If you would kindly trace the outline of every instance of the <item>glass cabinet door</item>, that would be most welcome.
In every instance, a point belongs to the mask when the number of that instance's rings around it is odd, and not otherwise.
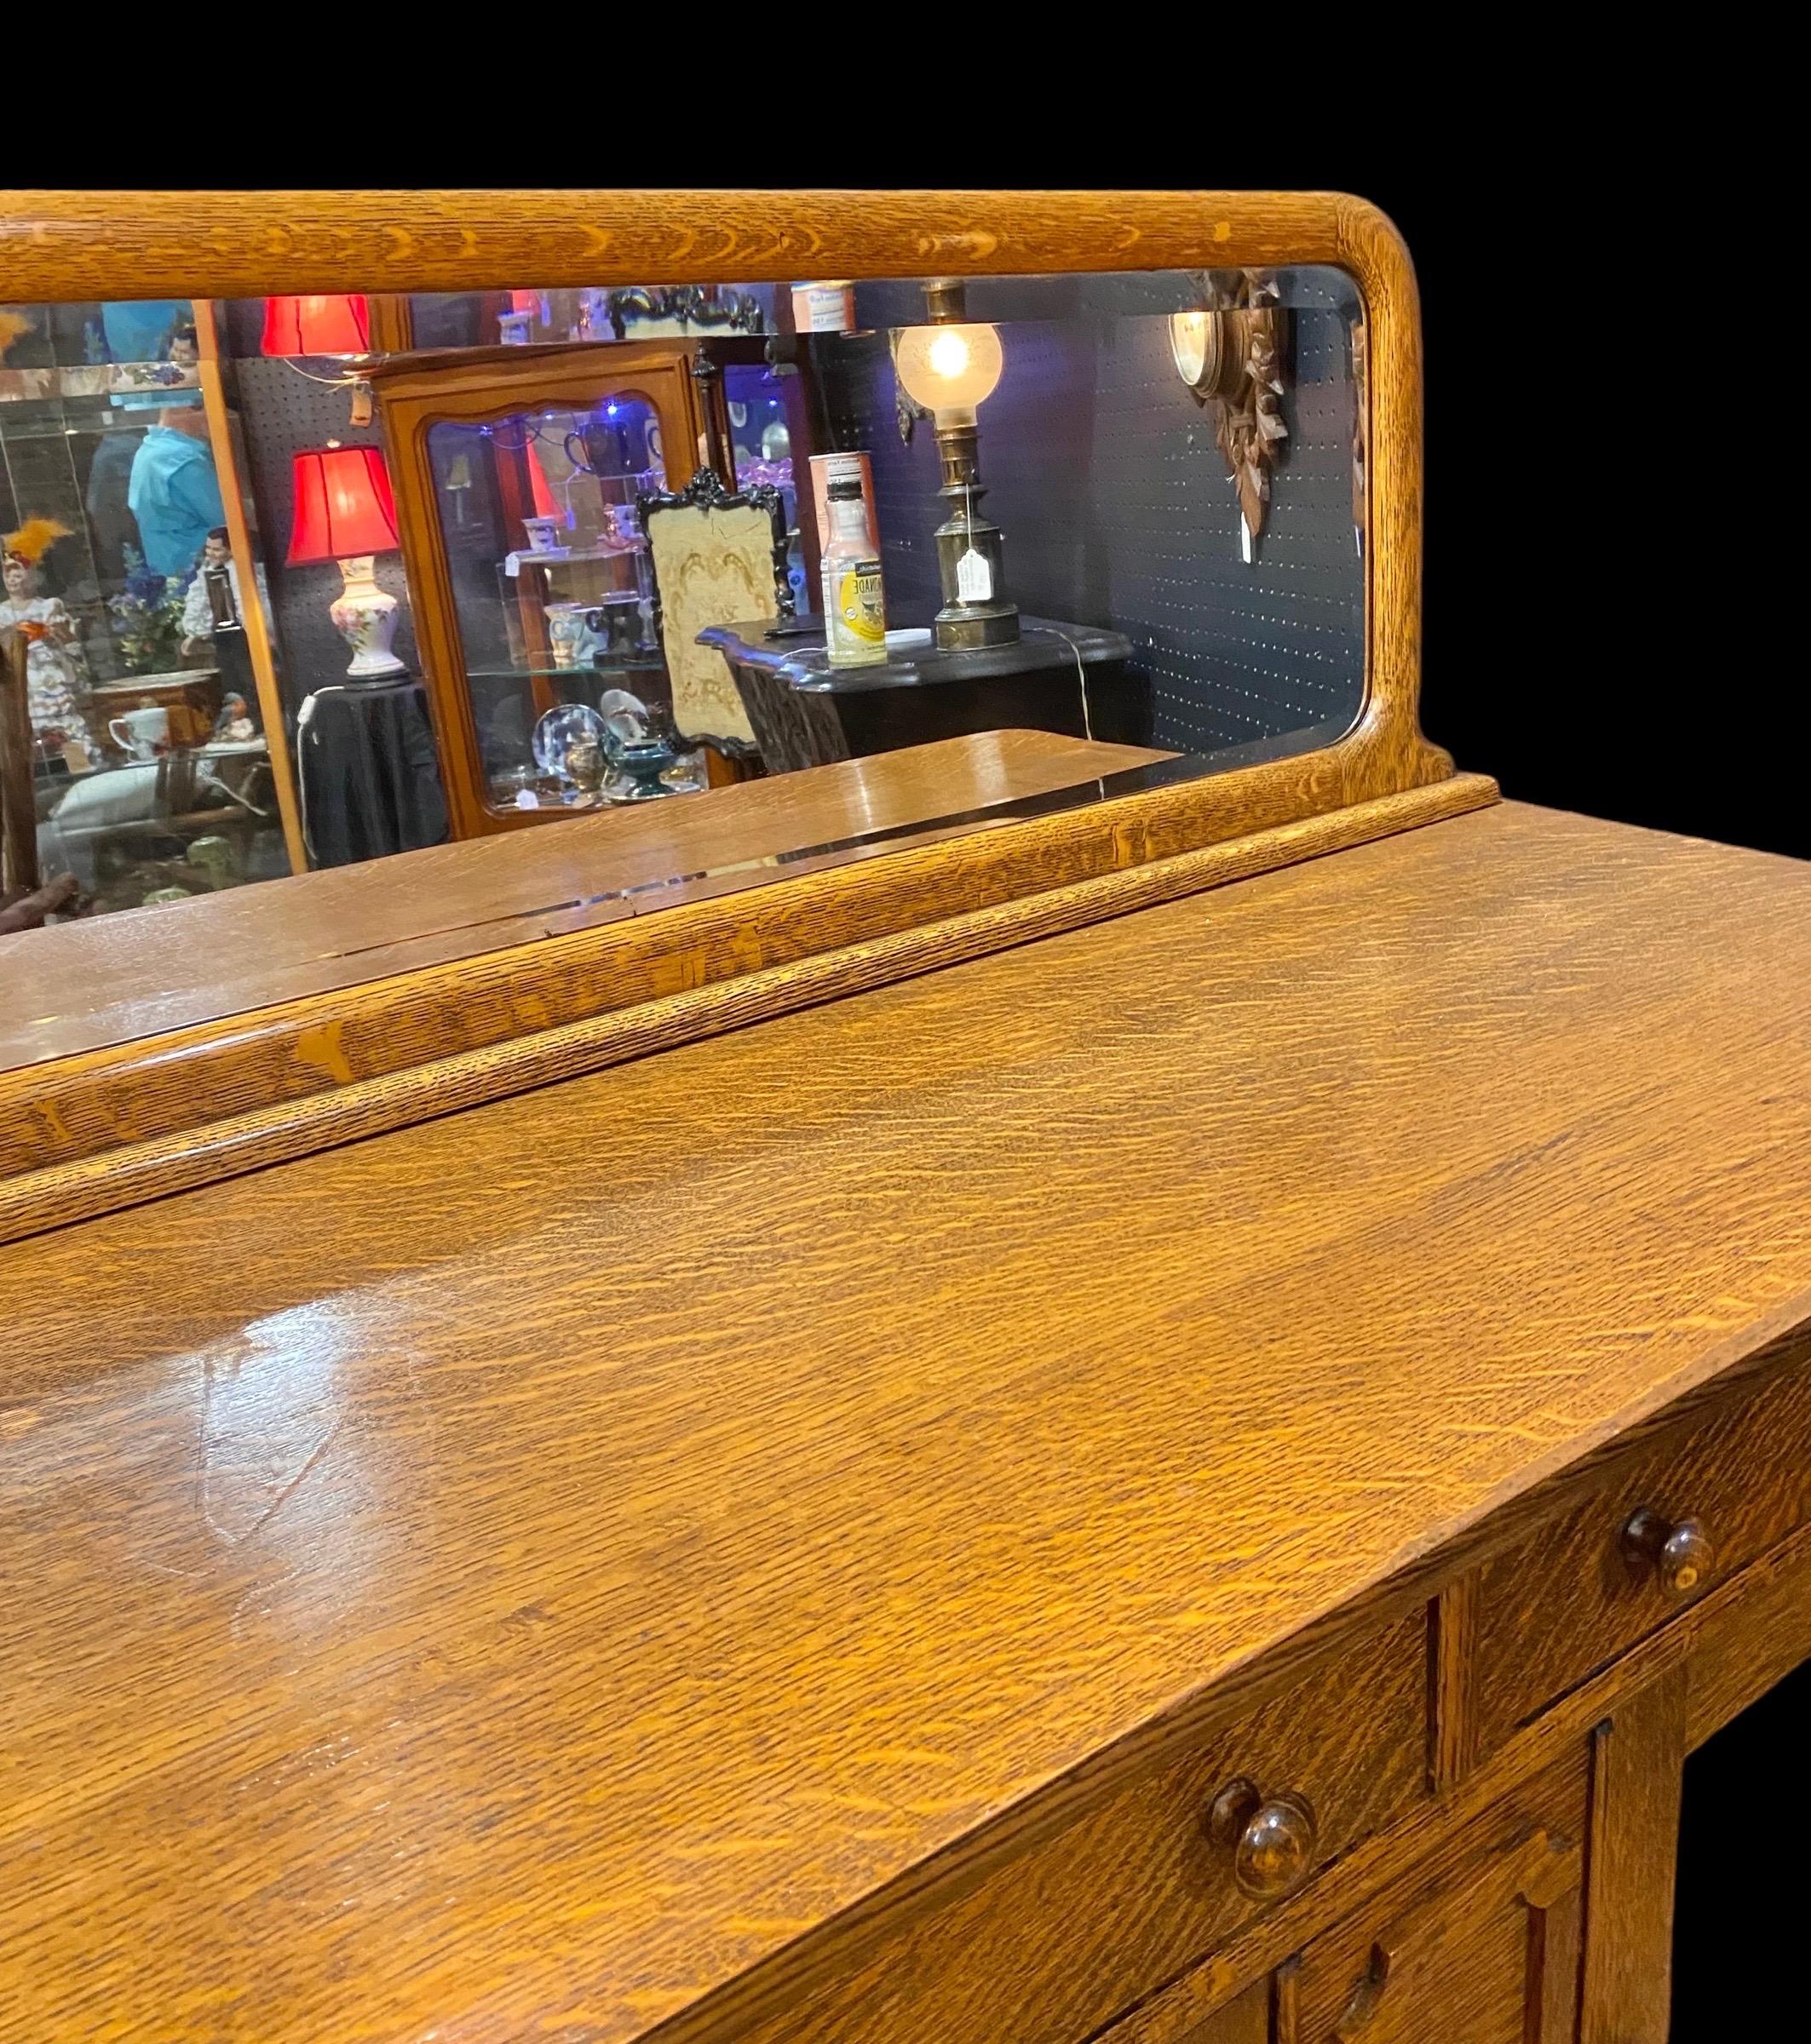
[[[427,435],[488,807],[522,807],[525,790],[539,804],[571,802],[578,791],[540,774],[530,748],[534,726],[550,708],[577,701],[599,709],[610,692],[625,692],[648,709],[664,707],[664,669],[655,634],[647,548],[635,512],[637,497],[665,488],[660,418],[647,398],[626,392],[585,406],[545,406],[481,422],[437,421]]]
[[[204,405],[197,308],[188,301],[0,306],[0,638],[23,640],[26,720],[39,868],[46,877],[72,873],[89,914],[172,902],[290,870],[261,695],[246,646],[245,611],[265,602],[260,564],[234,559],[216,451],[232,422],[222,405]]]
[[[699,405],[693,392],[691,353],[680,343],[641,344],[633,360],[612,361],[610,343],[580,350],[500,349],[451,387],[436,358],[417,358],[405,382],[373,379],[391,449],[400,516],[418,536],[409,547],[420,652],[439,729],[457,835],[508,827],[597,801],[601,793],[537,761],[533,733],[548,713],[571,703],[662,724],[671,710],[670,690],[658,634],[653,577],[636,500],[683,485],[699,465]],[[693,784],[690,766],[681,764],[670,787]]]

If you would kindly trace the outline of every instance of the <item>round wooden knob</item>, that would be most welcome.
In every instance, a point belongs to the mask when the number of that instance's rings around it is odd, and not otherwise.
[[[1636,1573],[1652,1572],[1667,1597],[1685,1599],[1701,1587],[1715,1568],[1715,1547],[1702,1523],[1693,1517],[1673,1522],[1645,1507],[1634,1514],[1623,1530],[1622,1546],[1626,1559]]]
[[[1273,1898],[1286,1893],[1298,1884],[1314,1863],[1317,1826],[1310,1804],[1298,1794],[1285,1793],[1266,1799],[1249,1778],[1240,1777],[1227,1784],[1216,1797],[1210,1813],[1208,1831],[1216,1842],[1232,1850],[1234,1880],[1242,1892],[1256,1898]]]

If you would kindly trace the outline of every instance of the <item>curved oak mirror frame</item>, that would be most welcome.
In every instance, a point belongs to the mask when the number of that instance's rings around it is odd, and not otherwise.
[[[727,874],[676,891],[658,915],[628,914],[531,944],[389,970],[384,977],[0,1072],[0,1241],[515,1092],[780,1012],[1484,805],[1497,791],[1424,739],[1418,724],[1423,442],[1420,326],[1412,265],[1394,226],[1366,201],[1333,193],[428,191],[400,192],[14,192],[0,196],[0,298],[9,301],[461,291],[831,276],[854,279],[1338,266],[1361,296],[1366,341],[1366,663],[1362,710],[1337,741],[1292,756],[1124,777],[1099,801],[876,847],[885,857],[800,860],[775,876]]]

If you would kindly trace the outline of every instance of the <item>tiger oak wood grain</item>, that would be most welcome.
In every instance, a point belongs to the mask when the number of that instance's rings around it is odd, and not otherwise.
[[[91,300],[133,280],[141,294],[256,295],[374,289],[382,281],[393,293],[498,289],[532,275],[538,289],[615,282],[704,283],[816,274],[832,255],[859,278],[1035,273],[1050,267],[1102,271],[1268,264],[1286,246],[1301,262],[1374,260],[1372,244],[1393,233],[1381,214],[1362,199],[1327,192],[1083,191],[484,189],[188,192],[18,190],[0,193],[0,274],[22,298]]]
[[[1701,1514],[1716,1540],[1716,1563],[1694,1593],[1699,1596],[1811,1519],[1811,1369],[1775,1375],[1748,1395],[1728,1398],[1675,1434],[1620,1461],[1599,1485],[1569,1509],[1481,1567],[1472,1591],[1478,1613],[1472,1692],[1475,1739],[1486,1747],[1643,1636],[1674,1618],[1677,1611],[1650,1572],[1633,1574],[1621,1554],[1619,1531],[1636,1510],[1647,1506],[1674,1518]]]
[[[1586,1805],[1582,1754],[1526,1786],[1415,1866],[1392,1892],[1313,1944],[1303,1954],[1296,1984],[1301,2035],[1326,2044],[1572,2044],[1578,1994],[1578,1920]]]
[[[1687,1668],[1682,1663],[1624,1701],[1593,1732],[1590,1851],[1591,1880],[1578,2044],[1668,2044],[1670,2029],[1672,1907],[1687,1722]]]
[[[0,1242],[639,1056],[674,1044],[1467,812],[1498,799],[1493,782],[1457,774],[1441,782],[1165,856],[1177,815],[1136,821],[1137,798],[1103,806],[1095,822],[1063,816],[1054,832],[1015,824],[941,847],[888,850],[873,883],[845,870],[641,917],[550,918],[538,942],[403,971],[391,946],[389,977],[0,1077],[0,1151],[28,1168],[0,1180]]]
[[[1442,1791],[1463,1780],[1476,1763],[1478,1754],[1478,1665],[1479,1571],[1471,1571],[1445,1585],[1430,1610],[1429,1776]]]
[[[1037,1840],[1036,1812],[1062,1794],[1066,1823],[1231,1714],[1260,1671],[1449,1548],[1527,1490],[1811,1319],[1811,874],[1782,861],[1506,805],[0,1250],[9,1300],[0,1539],[10,1678],[0,1700],[0,2024],[35,2037],[388,2038],[417,2032],[617,2041],[733,2035]]]
[[[1714,1591],[1692,1614],[1693,1653],[1689,1666],[1687,1746],[1693,1750],[1811,1656],[1811,1541],[1802,1530],[1736,1579],[1740,1593],[1734,1599]],[[1796,1553],[1796,1560],[1779,1565],[1776,1559]]]
[[[1191,2032],[1188,2044],[1278,2044],[1273,2037],[1270,1983],[1262,1979]]]
[[[98,1050],[388,974],[407,965],[411,945],[449,938],[471,954],[543,933],[567,916],[635,889],[662,891],[668,883],[1068,787],[1172,756],[1160,751],[1015,729],[975,734],[737,785],[703,795],[570,817],[557,829],[517,833],[507,848],[451,843],[203,897],[179,905],[180,914],[144,910],[64,924],[0,942],[0,1071]]]
[[[1233,1879],[1230,1852],[1210,1840],[1204,1818],[1219,1789],[1239,1775],[1307,1798],[1318,1825],[1311,1874],[1423,1800],[1426,1621],[1419,1611],[1343,1648],[1303,1680],[1189,1744],[1186,1751],[1024,1852],[965,1894],[881,1943],[866,1961],[745,2034],[752,2044],[1028,2044],[1084,2035],[1262,1914],[1266,1905],[1241,1893]]]
[[[1695,1746],[1811,1653],[1811,1530],[1802,1530],[1709,1594],[1517,1734],[1437,1801],[1423,1805],[1388,1831],[1364,1840],[1304,1892],[1291,1898],[1112,2029],[1110,2044],[1198,2044],[1196,2031],[1250,1983],[1273,1972],[1279,1984],[1304,1945],[1357,1911],[1383,1905],[1407,1874],[1418,1886],[1469,1852],[1466,1834],[1476,1825],[1499,1829],[1505,1814],[1526,1809],[1532,1822],[1545,1821],[1528,1799],[1553,1769],[1568,1768],[1583,1777],[1594,1728],[1623,1702],[1672,1670],[1685,1669],[1692,1693],[1689,1743]]]

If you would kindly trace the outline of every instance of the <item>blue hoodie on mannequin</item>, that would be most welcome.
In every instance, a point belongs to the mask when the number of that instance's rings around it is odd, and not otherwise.
[[[109,353],[115,361],[129,362],[158,361],[165,358],[172,330],[193,319],[189,301],[136,301],[104,303],[101,307],[102,324]]]
[[[156,574],[185,577],[192,569],[209,531],[224,523],[224,509],[210,449],[204,440],[160,422],[148,428],[133,460],[128,492],[128,505],[137,524],[146,563]]]

